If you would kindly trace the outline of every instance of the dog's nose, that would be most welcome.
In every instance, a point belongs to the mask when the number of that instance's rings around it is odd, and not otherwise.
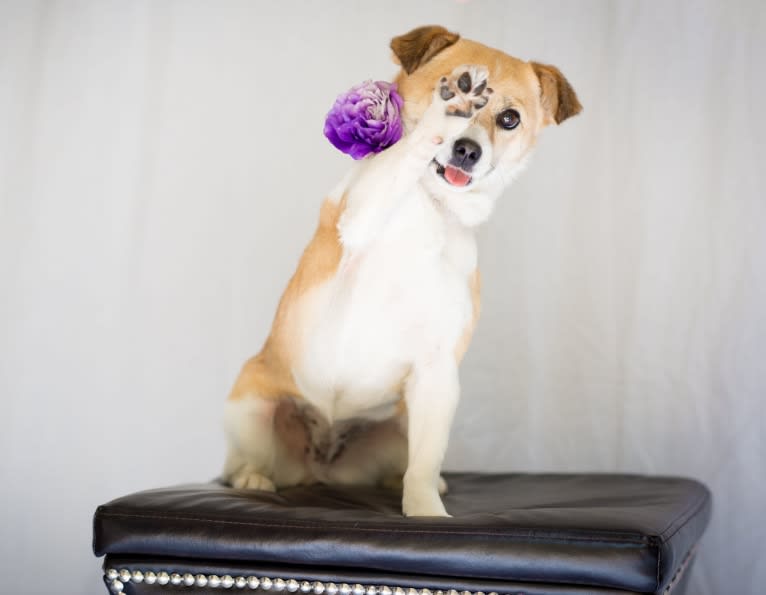
[[[468,138],[463,138],[456,140],[453,146],[453,153],[451,161],[452,165],[459,167],[466,171],[471,171],[474,166],[479,160],[482,154],[481,146],[476,142]]]

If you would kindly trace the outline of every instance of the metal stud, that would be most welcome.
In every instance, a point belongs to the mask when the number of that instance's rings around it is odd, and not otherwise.
[[[138,584],[144,582],[149,585],[157,583],[163,586],[169,583],[175,586],[179,585],[216,588],[220,586],[226,589],[233,587],[240,589],[247,587],[253,590],[260,588],[264,590],[293,593],[300,592],[307,595],[484,595],[483,591],[432,590],[425,588],[421,589],[357,584],[351,586],[346,583],[336,584],[332,582],[313,581],[299,581],[295,579],[274,578],[251,576],[239,576],[235,578],[230,575],[221,576],[185,573],[184,574],[135,570],[109,568],[104,571],[104,576],[109,585],[109,589],[116,595],[123,595],[124,584],[132,582]],[[485,595],[499,595],[494,590]]]

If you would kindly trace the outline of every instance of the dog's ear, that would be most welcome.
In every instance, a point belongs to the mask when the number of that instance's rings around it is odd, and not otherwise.
[[[392,39],[390,45],[395,57],[406,72],[410,74],[428,61],[441,51],[457,42],[460,36],[440,26],[422,26],[405,34]]]
[[[558,68],[551,65],[547,65],[534,62],[530,62],[540,82],[542,107],[545,111],[545,124],[555,123],[559,124],[568,118],[579,113],[583,109],[574,90]]]

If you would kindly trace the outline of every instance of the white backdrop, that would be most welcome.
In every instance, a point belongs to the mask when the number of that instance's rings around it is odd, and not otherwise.
[[[100,593],[99,562],[90,555],[90,521],[95,505],[133,490],[214,477],[220,469],[224,445],[220,422],[222,401],[244,359],[259,349],[282,290],[315,224],[319,202],[349,164],[321,135],[323,118],[337,93],[366,78],[390,78],[388,39],[417,25],[438,22],[517,56],[560,65],[580,94],[585,113],[544,135],[530,168],[506,195],[481,236],[485,312],[462,372],[464,393],[448,456],[449,469],[628,471],[695,476],[714,491],[715,510],[692,581],[694,595],[761,594],[766,580],[765,466],[766,240],[764,77],[766,10],[762,2],[675,1],[647,2],[578,1],[199,2],[137,1],[45,2],[0,0],[0,523],[0,591],[11,593]]]

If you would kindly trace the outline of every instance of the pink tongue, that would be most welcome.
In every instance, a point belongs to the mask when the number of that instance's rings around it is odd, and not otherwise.
[[[470,180],[471,176],[463,172],[457,168],[449,165],[445,167],[444,176],[449,183],[455,186],[461,187],[466,185]]]

